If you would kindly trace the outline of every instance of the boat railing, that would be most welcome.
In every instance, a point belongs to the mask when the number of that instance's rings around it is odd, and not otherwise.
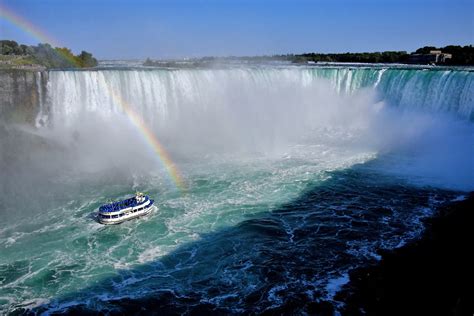
[[[142,202],[138,203],[135,198],[131,198],[123,201],[115,202],[99,207],[99,212],[110,212],[119,211],[126,208],[133,207],[140,205],[144,203],[149,200],[148,196],[145,196],[145,198]]]

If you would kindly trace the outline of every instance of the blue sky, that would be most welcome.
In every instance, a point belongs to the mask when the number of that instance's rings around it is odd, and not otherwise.
[[[71,48],[76,52],[86,50],[101,58],[174,58],[219,55],[254,55],[311,52],[353,52],[395,50],[412,51],[419,47],[427,45],[442,46],[450,44],[468,45],[474,43],[474,0],[370,0],[355,1],[345,0],[193,0],[66,0],[0,0],[0,4],[6,6],[43,30],[63,46]],[[37,44],[37,40],[7,21],[0,20],[0,39],[11,39],[28,44]]]

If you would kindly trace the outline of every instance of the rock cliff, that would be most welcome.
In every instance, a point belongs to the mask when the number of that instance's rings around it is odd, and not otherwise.
[[[0,121],[11,123],[24,123],[34,125],[36,124],[35,119],[41,105],[44,104],[46,92],[46,86],[48,73],[43,71],[16,70],[11,69],[9,70],[0,70]]]

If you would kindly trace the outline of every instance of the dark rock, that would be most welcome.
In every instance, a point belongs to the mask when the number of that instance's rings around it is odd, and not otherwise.
[[[0,120],[4,122],[13,123],[25,123],[30,125],[34,125],[34,121],[38,112],[40,102],[45,102],[39,98],[44,98],[46,90],[47,72],[43,72],[22,70],[0,70]]]

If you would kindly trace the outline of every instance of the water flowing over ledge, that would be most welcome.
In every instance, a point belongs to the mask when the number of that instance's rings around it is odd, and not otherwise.
[[[474,120],[474,72],[466,70],[447,70],[372,68],[325,68],[321,67],[307,68],[298,67],[286,68],[256,68],[151,70],[54,71],[50,72],[48,84],[49,97],[56,115],[72,114],[82,110],[106,112],[121,111],[110,92],[118,93],[141,113],[157,124],[175,116],[181,111],[192,110],[182,107],[192,102],[201,106],[193,111],[210,111],[209,105],[230,96],[238,99],[242,95],[255,93],[255,87],[270,94],[280,90],[280,97],[293,88],[309,87],[324,78],[337,93],[353,94],[362,88],[375,89],[380,99],[393,106],[411,110],[451,113],[466,120]]]

